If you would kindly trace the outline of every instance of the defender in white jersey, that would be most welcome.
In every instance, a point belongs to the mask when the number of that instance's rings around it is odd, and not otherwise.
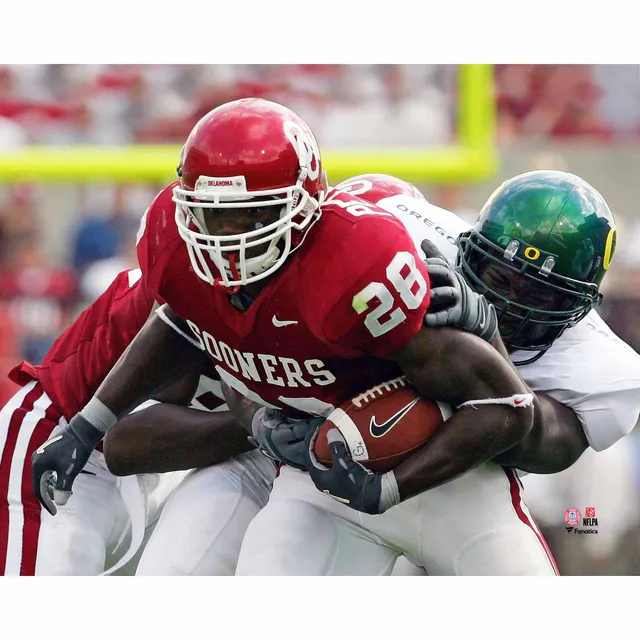
[[[628,505],[633,478],[630,466],[634,445],[628,440],[619,441],[632,430],[640,412],[640,356],[612,332],[593,308],[584,319],[569,327],[531,362],[518,366],[519,373],[536,392],[544,392],[573,410],[584,437],[579,438],[566,422],[554,431],[531,434],[534,446],[523,443],[522,451],[511,451],[520,458],[514,462],[539,473],[522,474],[527,502],[535,514],[540,514],[549,525],[562,528],[564,509],[575,504],[598,504],[598,513],[607,524],[598,537],[592,536],[586,541],[595,554],[606,555],[634,521],[620,505]],[[434,243],[452,266],[458,261],[457,237],[462,233],[470,233],[471,227],[454,214],[430,204],[408,184],[383,176],[369,175],[348,181],[350,190],[355,190],[396,215],[409,230],[418,246],[425,238]],[[510,355],[515,363],[526,361],[529,353],[516,349]],[[393,573],[403,574],[412,572],[400,561]],[[587,451],[578,464],[568,468],[582,453],[588,444]],[[467,282],[474,282],[473,276],[467,276]],[[511,302],[521,302],[521,298],[512,298]],[[606,457],[597,454],[607,449]]]
[[[551,180],[569,180],[566,192],[576,188],[575,182],[587,184],[577,178],[560,172],[532,172],[507,182],[496,191],[482,211],[477,225],[472,227],[450,212],[430,204],[422,197],[412,196],[396,187],[396,194],[389,190],[377,192],[383,196],[375,203],[395,214],[407,228],[418,247],[426,239],[434,243],[452,265],[458,263],[467,282],[478,288],[499,310],[500,331],[510,356],[522,377],[533,390],[547,394],[573,410],[579,421],[586,439],[583,449],[569,447],[574,441],[563,443],[562,435],[557,435],[543,460],[521,460],[524,470],[541,473],[560,471],[577,459],[588,445],[596,451],[607,449],[633,429],[640,414],[640,355],[613,333],[594,308],[601,301],[601,294],[588,292],[595,304],[579,309],[550,309],[531,306],[522,294],[532,293],[533,300],[546,304],[544,289],[528,291],[525,284],[518,290],[507,280],[501,281],[486,265],[505,265],[519,279],[520,269],[534,266],[523,260],[514,255],[512,260],[501,255],[489,254],[483,230],[492,226],[491,211],[518,185],[521,198],[524,184],[529,184],[532,192],[539,189],[548,193],[559,188]],[[604,240],[601,265],[603,272],[609,267],[615,246],[615,225],[600,233]],[[376,175],[347,181],[349,188],[362,190],[368,181],[375,190]],[[534,247],[526,253],[534,257],[540,251],[537,261],[542,264],[542,251]],[[539,275],[536,280],[530,278],[532,285],[547,284]],[[534,337],[527,337],[526,330],[529,323],[534,327]],[[457,240],[461,233],[463,237],[459,254]],[[546,215],[550,217],[555,213],[547,209]],[[359,197],[369,198],[363,190]],[[508,291],[499,291],[499,284]],[[566,296],[560,291],[560,300]]]
[[[538,394],[539,419],[529,441],[501,456],[501,464],[548,473],[565,468],[581,454],[589,443],[595,448],[607,447],[632,429],[640,408],[640,357],[609,331],[591,307],[598,301],[597,286],[578,300],[587,302],[580,308],[563,309],[550,321],[540,312],[528,315],[538,325],[532,333],[532,342],[516,341],[515,361],[522,361],[522,352],[533,344],[538,350],[519,371]],[[239,567],[239,573],[276,573],[281,571],[319,573],[334,573],[346,570],[339,563],[349,564],[348,509],[335,507],[340,519],[321,518],[320,498],[307,495],[296,471],[285,468],[276,483],[268,506],[250,527],[243,546]],[[429,573],[496,573],[505,568],[496,565],[489,540],[499,545],[499,537],[491,534],[508,523],[508,513],[524,512],[526,507],[505,501],[504,522],[485,523],[481,517],[489,501],[494,509],[507,492],[497,483],[491,484],[498,466],[488,465],[419,496],[430,516],[428,533],[419,535],[419,542],[430,547],[421,560]],[[386,176],[359,176],[339,186],[396,214],[410,231],[418,247],[425,238],[430,240],[454,263],[457,255],[457,239],[460,233],[468,232],[469,227],[452,213],[431,205],[410,185]],[[314,505],[304,516],[317,535],[305,552],[303,561],[258,559],[257,532],[261,528],[263,545],[271,543],[271,530],[278,527],[269,514],[283,513],[293,501]],[[613,251],[611,236],[606,228],[600,248],[599,265],[609,265]],[[604,349],[608,355],[610,366],[593,367],[595,376],[584,376],[584,356],[601,366]],[[373,550],[369,557],[358,556],[359,567],[351,566],[354,572],[362,569],[361,564],[369,564],[372,572],[381,561]],[[527,336],[522,327],[512,330],[506,321],[506,336]],[[465,565],[464,550],[475,548],[475,563]],[[376,552],[396,533],[390,530],[381,534]],[[630,375],[623,380],[615,372],[623,361]],[[608,405],[614,412],[613,421],[602,422],[603,413]],[[568,190],[570,196],[578,178],[557,175],[560,185],[567,179],[574,184]],[[413,532],[416,523],[401,522]],[[524,294],[516,304],[529,302]],[[504,546],[504,554],[508,559],[511,550]],[[541,255],[531,250],[526,257]],[[550,444],[554,454],[546,454]],[[603,217],[611,216],[606,208]],[[399,517],[394,526],[401,526]],[[485,548],[478,542],[485,539]]]

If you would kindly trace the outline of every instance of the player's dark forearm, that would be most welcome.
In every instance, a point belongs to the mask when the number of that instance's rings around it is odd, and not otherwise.
[[[152,397],[164,386],[200,368],[206,360],[206,355],[154,314],[135,338],[99,387],[95,395],[115,416],[122,417],[144,401]]]
[[[244,428],[248,434],[252,435],[252,420],[256,412],[261,406],[242,395],[230,387],[222,380],[221,387],[230,412],[234,417],[238,425]]]
[[[434,433],[420,450],[394,470],[401,498],[405,499],[451,480],[496,456],[520,442],[533,426],[534,407],[526,404],[526,395],[530,392],[512,366],[491,345],[468,333],[449,328],[431,329],[423,328],[408,344],[391,356],[400,366],[414,388],[428,400],[444,402],[459,409]],[[486,403],[470,406],[460,406],[477,399]],[[518,400],[519,406],[513,405],[514,399]]]
[[[489,342],[500,354],[509,364],[512,364],[505,346],[500,335],[497,330]]]
[[[105,460],[110,471],[118,476],[123,476],[141,473],[158,473],[204,467],[216,464],[252,449],[252,445],[248,442],[246,431],[239,427],[229,412],[207,412],[175,405],[159,404],[126,416],[115,424],[106,435],[104,442]]]
[[[572,410],[543,394],[537,394],[534,425],[525,438],[514,446],[495,458],[495,462],[532,473],[545,474],[560,472],[575,463],[589,445],[581,424]]]
[[[197,390],[201,371],[194,369],[194,371],[183,377],[161,387],[158,391],[153,394],[152,399],[164,403],[185,406],[189,405]]]
[[[546,474],[559,472],[571,466],[582,454],[589,445],[582,426],[571,409],[542,394],[535,394],[535,416],[534,425],[525,438],[513,447],[494,459],[497,463],[533,473]],[[506,361],[512,364],[500,336],[496,333],[490,344],[496,348]],[[519,374],[518,368],[512,365],[513,369]]]
[[[492,459],[521,440],[530,428],[531,408],[516,408],[486,405],[475,409],[469,406],[459,410],[437,430],[432,435],[424,446],[394,470],[400,496],[404,500],[449,481]]]

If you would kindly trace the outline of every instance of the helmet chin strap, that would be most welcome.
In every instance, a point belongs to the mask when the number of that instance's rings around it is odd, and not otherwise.
[[[214,286],[229,294],[236,294],[240,289],[239,285],[232,287],[228,287],[223,284],[222,278],[216,278],[214,281]],[[240,280],[239,273],[236,264],[236,254],[232,253],[229,257],[229,263],[231,272],[234,280]]]
[[[253,276],[263,272],[273,266],[281,254],[281,250],[277,246],[279,239],[265,253],[259,256],[259,263],[256,258],[252,266],[252,259],[247,260],[247,272],[249,276]]]

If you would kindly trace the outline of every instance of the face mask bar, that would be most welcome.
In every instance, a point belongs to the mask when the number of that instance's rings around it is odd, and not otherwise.
[[[217,190],[187,190],[178,186],[174,188],[173,200],[176,204],[175,220],[180,236],[186,243],[190,259],[195,272],[202,279],[212,285],[217,284],[229,288],[245,285],[265,278],[281,267],[292,250],[291,230],[304,231],[315,218],[314,213],[318,210],[319,204],[299,184],[292,187],[251,192],[244,190],[221,189]],[[243,233],[226,235],[212,235],[207,232],[204,217],[204,209],[248,209],[268,206],[273,207],[281,206],[280,219],[259,229]],[[247,249],[266,245],[264,252],[257,256],[247,257]],[[219,272],[219,279],[213,276],[207,256]],[[233,269],[229,259],[233,254],[238,254]],[[297,215],[300,220],[294,221]]]
[[[519,323],[513,334],[502,339],[509,352],[522,350],[540,352],[537,357],[517,364],[527,364],[539,358],[566,329],[583,319],[591,309],[596,307],[600,304],[602,297],[595,284],[582,282],[567,278],[561,279],[562,285],[551,282],[548,276],[546,280],[531,273],[536,268],[515,257],[513,267],[499,257],[504,253],[502,249],[471,231],[461,235],[459,239],[458,266],[471,286],[479,293],[483,294],[496,308],[499,323],[508,318],[516,319]],[[565,294],[570,308],[559,310],[550,310],[532,307],[517,303],[505,297],[484,283],[475,273],[479,262],[483,258],[505,267],[534,281],[545,285]],[[532,327],[545,328],[544,332],[534,338],[526,335]]]

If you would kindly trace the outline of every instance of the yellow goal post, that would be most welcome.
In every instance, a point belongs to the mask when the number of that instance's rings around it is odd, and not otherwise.
[[[323,162],[331,184],[361,173],[386,173],[417,183],[455,183],[479,181],[490,177],[497,171],[498,157],[495,141],[496,116],[492,66],[471,64],[458,66],[457,142],[450,145],[422,148],[323,149]],[[0,182],[106,182],[121,183],[170,181],[174,179],[181,146],[173,145],[94,146],[31,146],[0,152]]]

